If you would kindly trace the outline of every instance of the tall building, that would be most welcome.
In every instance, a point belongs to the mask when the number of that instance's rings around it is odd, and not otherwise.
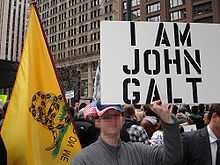
[[[71,81],[75,78],[71,75],[78,75],[76,74],[70,74],[73,73],[80,73],[81,82],[79,83],[81,87],[81,91],[80,93],[81,97],[91,97],[93,90],[93,84],[95,73],[96,67],[99,60],[100,50],[100,20],[119,20],[119,0],[37,0],[37,3],[41,18],[44,29],[47,36],[48,42],[54,58],[56,62],[56,66],[61,70],[66,70],[69,72],[65,74],[65,77]],[[67,84],[63,84],[65,90],[72,90]],[[72,84],[72,89],[75,89],[74,84]],[[64,80],[63,82],[68,82]]]
[[[30,0],[1,0],[0,3],[0,59],[2,60],[6,60],[5,65],[7,62],[8,66],[5,68],[9,70],[7,71],[11,76],[7,78],[9,79],[2,81],[5,82],[4,87],[0,88],[0,93],[8,94],[10,95],[12,88],[13,83],[12,83],[15,78],[15,68],[17,68],[17,63],[19,62],[22,49],[25,32],[27,20],[28,11],[29,3]],[[9,84],[5,83],[7,82],[11,82]]]
[[[23,42],[26,24],[27,17],[28,1],[29,0],[1,0],[0,4],[1,11],[0,9],[1,15],[0,24],[1,28],[0,35],[1,40],[0,41],[0,59],[2,59],[12,61],[19,61],[20,56]]]
[[[190,22],[213,23],[220,23],[220,0],[130,0],[132,1],[131,10],[131,14],[132,20],[151,21],[166,21],[171,22],[169,21],[184,22]],[[126,19],[127,9],[127,0],[122,0],[121,6],[122,10],[120,17],[121,21]]]
[[[1,0],[0,3],[0,53],[1,51],[2,43],[1,45],[2,41],[2,36],[3,22],[4,6],[5,0]],[[0,56],[1,58],[1,53]]]

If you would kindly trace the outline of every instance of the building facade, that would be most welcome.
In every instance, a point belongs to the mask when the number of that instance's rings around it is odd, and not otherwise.
[[[3,1],[0,1],[0,53],[1,51],[2,43],[1,45],[2,41],[2,35],[3,25],[3,21],[4,7],[5,0],[1,0]],[[0,56],[1,58],[1,54]]]
[[[0,23],[1,29],[0,33],[1,38],[0,55],[0,59],[2,59],[10,61],[19,61],[22,48],[22,44],[24,39],[25,30],[26,26],[28,5],[28,0],[4,0],[0,2],[1,4],[1,18]]]
[[[55,60],[57,68],[65,70],[69,70],[67,68],[71,69],[74,73],[80,73],[80,92],[81,98],[86,97],[84,98],[91,97],[93,92],[93,85],[95,74],[96,68],[99,61],[100,55],[100,22],[103,20],[119,20],[119,11],[120,1],[116,0],[37,0],[37,4],[45,32],[46,33],[50,49]],[[64,90],[72,90],[67,88],[64,83]],[[74,77],[69,76],[68,79],[74,79]],[[73,89],[75,88],[73,85]]]
[[[220,23],[220,0],[132,0],[131,10],[132,20],[148,21],[152,21],[183,22],[189,22],[212,23]],[[120,16],[121,21],[126,19],[127,9],[127,0],[123,0],[121,4],[122,12]]]

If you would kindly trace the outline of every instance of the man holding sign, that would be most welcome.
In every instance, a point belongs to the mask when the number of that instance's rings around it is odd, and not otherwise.
[[[182,149],[181,145],[179,132],[178,127],[176,120],[171,114],[167,106],[168,105],[164,105],[159,101],[155,101],[152,105],[152,110],[161,118],[164,129],[164,145],[156,146],[143,145],[142,143],[125,143],[120,140],[120,131],[123,125],[124,121],[123,113],[124,111],[121,106],[117,105],[105,105],[97,104],[97,115],[99,118],[96,122],[96,126],[100,128],[100,137],[96,142],[85,148],[71,161],[72,165],[114,165],[169,165],[180,164],[182,156]]]

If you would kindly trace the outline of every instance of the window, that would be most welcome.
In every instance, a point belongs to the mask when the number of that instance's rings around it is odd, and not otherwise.
[[[108,6],[105,6],[105,14],[108,13]]]
[[[182,5],[184,4],[184,0],[170,0],[170,6],[171,8]]]
[[[160,11],[160,2],[157,3],[149,5],[147,5],[147,12],[150,13]]]
[[[127,9],[127,5],[126,1],[124,2],[123,3],[123,9],[126,10]]]
[[[192,11],[193,15],[198,15],[206,13],[212,12],[212,6],[211,1],[210,3],[200,4],[202,5],[193,6],[193,7]]]
[[[140,9],[139,9],[132,11],[132,19],[134,19],[140,16]]]
[[[132,0],[132,7],[135,6],[140,5],[140,0]]]
[[[159,22],[160,20],[160,15],[155,16],[146,18],[146,21],[151,22]]]
[[[140,0],[132,0],[131,4],[131,8],[132,7],[139,5],[140,5]],[[127,1],[124,1],[123,4],[124,9],[126,10],[127,8]]]
[[[88,96],[88,81],[86,80],[82,80],[81,84],[82,84],[81,96]]]
[[[173,21],[185,18],[186,16],[186,12],[183,10],[179,10],[177,11],[173,12],[170,14],[170,18],[172,22]]]

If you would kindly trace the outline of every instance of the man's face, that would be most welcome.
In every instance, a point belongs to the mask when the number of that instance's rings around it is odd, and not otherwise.
[[[207,125],[209,123],[208,114],[206,113],[203,118],[204,124]]]
[[[220,114],[219,116],[216,112],[215,119],[215,126],[219,131],[220,133]]]
[[[108,135],[106,134],[110,135],[119,134],[122,127],[124,123],[124,118],[121,113],[115,110],[109,110],[103,114],[100,118],[100,128],[102,133]]]

